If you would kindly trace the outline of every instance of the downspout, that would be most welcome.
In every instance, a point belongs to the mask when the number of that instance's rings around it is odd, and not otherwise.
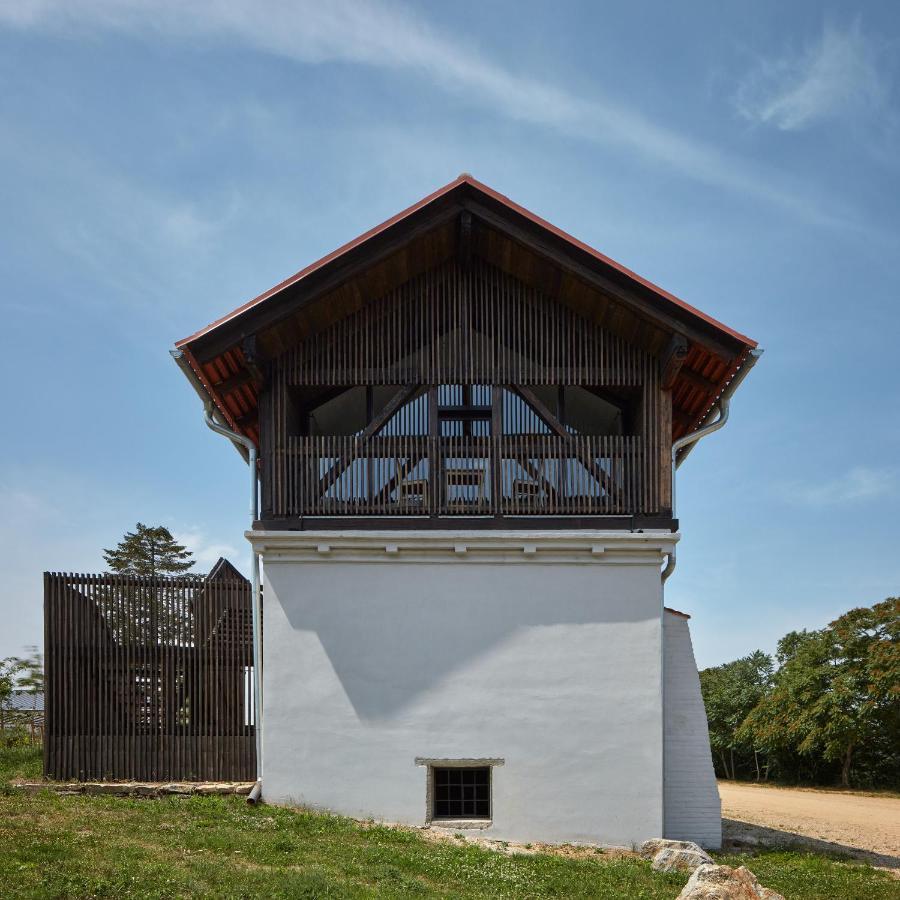
[[[763,349],[755,349],[750,351],[744,364],[728,384],[716,404],[707,416],[700,428],[680,438],[673,443],[671,453],[671,480],[672,518],[676,519],[676,471],[697,442],[704,437],[721,429],[727,422],[730,412],[730,401],[733,394],[763,353]],[[676,564],[676,554],[674,544],[667,556],[667,561],[660,575],[664,584],[674,571]]]
[[[676,519],[676,470],[700,439],[721,429],[727,423],[730,412],[730,398],[763,353],[762,349],[755,349],[750,351],[743,365],[723,391],[718,401],[708,414],[699,428],[673,442],[671,453],[671,484],[672,518]],[[665,660],[665,600],[663,595],[662,601],[661,619],[663,631],[660,642],[660,692],[662,713],[662,768],[661,787],[662,795],[661,814],[663,835],[666,836],[666,776],[665,772],[666,744],[665,714],[666,708],[665,687],[666,683]],[[676,569],[676,551],[674,543],[667,555],[666,563],[661,573],[661,580],[664,594],[664,584]]]
[[[262,675],[260,639],[261,635],[261,609],[259,556],[251,547],[252,653],[254,672],[254,723],[257,769],[256,781],[247,798],[248,803],[255,805],[261,797],[262,781]],[[215,419],[215,412],[211,398],[181,350],[171,350],[172,357],[187,376],[204,403],[204,421],[211,430],[225,437],[246,450],[250,476],[250,497],[251,531],[258,518],[259,510],[259,501],[257,467],[258,452],[255,444],[251,439],[232,430]]]

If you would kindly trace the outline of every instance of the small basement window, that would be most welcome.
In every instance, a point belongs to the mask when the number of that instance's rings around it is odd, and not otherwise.
[[[433,788],[433,797],[432,820],[446,819],[491,819],[491,769],[489,765],[477,767],[436,767],[432,768]]]

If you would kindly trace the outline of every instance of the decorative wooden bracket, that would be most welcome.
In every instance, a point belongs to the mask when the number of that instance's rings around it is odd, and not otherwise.
[[[260,383],[265,382],[263,371],[260,365],[262,361],[258,351],[256,335],[248,335],[243,338],[241,345],[246,369],[250,372],[254,380]]]
[[[661,359],[661,386],[663,390],[671,390],[675,383],[689,350],[689,344],[687,338],[682,334],[674,333]]]

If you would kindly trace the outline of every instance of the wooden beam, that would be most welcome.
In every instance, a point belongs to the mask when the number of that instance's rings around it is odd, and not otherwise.
[[[678,520],[665,515],[567,515],[549,516],[528,514],[515,516],[485,516],[448,515],[428,517],[418,515],[414,518],[408,515],[372,516],[296,517],[259,520],[254,527],[264,530],[402,530],[409,529],[413,522],[416,529],[534,530],[553,529],[602,529],[631,531],[655,529],[678,531]]]
[[[244,369],[217,383],[212,386],[219,394],[223,396],[231,393],[246,384],[251,383],[258,383],[259,380],[249,368]]]
[[[672,469],[671,460],[672,438],[672,419],[673,411],[671,391],[659,390],[659,425],[660,435],[658,465],[659,491],[659,505],[661,509],[671,509],[672,503]]]
[[[463,405],[459,406],[443,406],[438,408],[438,418],[442,421],[457,421],[468,422],[480,420],[489,420],[492,416],[492,407],[480,405]]]
[[[526,456],[517,456],[513,458],[534,482],[540,481],[551,499],[557,498],[560,494],[558,487],[551,484],[543,472],[539,467],[535,467]]]
[[[364,444],[381,429],[400,408],[408,402],[412,400],[421,389],[420,384],[402,386],[397,392],[370,422],[358,437],[358,446]],[[318,496],[322,496],[337,480],[356,457],[355,453],[347,453],[335,462],[331,469],[322,476],[318,484]]]
[[[499,441],[503,434],[503,388],[494,384],[491,388],[491,437],[495,447],[499,445]],[[491,490],[493,507],[495,511],[500,511],[502,496],[502,470],[499,451],[492,454],[491,459]]]
[[[531,406],[544,423],[548,427],[561,438],[567,439],[572,436],[559,421],[555,415],[540,399],[530,388],[518,385],[511,385],[510,389],[521,397],[525,402]]]
[[[573,437],[559,420],[543,403],[537,395],[527,387],[518,385],[511,385],[510,389],[519,395],[525,402],[529,404],[545,424],[565,442],[570,445],[574,444]],[[612,480],[608,473],[598,466],[594,460],[581,454],[573,447],[573,458],[577,459],[589,472],[596,481],[609,491],[620,495],[621,490]]]
[[[593,260],[590,266],[576,260],[578,251],[574,248],[561,249],[554,245],[552,236],[537,234],[529,228],[517,224],[477,200],[467,199],[464,204],[476,218],[491,226],[501,233],[579,277],[649,321],[673,332],[686,333],[688,337],[721,356],[727,361],[731,361],[744,348],[735,338],[732,346],[728,346],[723,339],[712,333],[714,326],[708,326],[701,321],[683,321],[671,314],[669,310],[682,312],[675,304],[668,304],[661,298],[650,300],[641,295],[638,290],[623,286],[611,278],[595,270]],[[683,316],[694,318],[689,312],[684,311]]]
[[[358,244],[341,256],[338,264],[328,264],[278,292],[282,302],[261,302],[240,316],[240,329],[245,332],[261,332],[292,316],[299,309],[325,295],[360,272],[382,262],[412,241],[458,217],[462,207],[455,199],[444,199],[411,224],[408,220],[399,223],[369,241]],[[224,325],[199,337],[190,347],[194,355],[200,362],[207,362],[240,342],[231,327]]]
[[[457,253],[457,258],[460,265],[464,270],[470,268],[472,257],[472,216],[470,212],[464,209],[461,213],[459,219],[459,223]]]
[[[410,454],[408,458],[398,466],[396,473],[391,477],[379,491],[375,499],[377,503],[382,503],[387,502],[393,490],[401,484],[405,480],[407,476],[423,458],[423,454]]]
[[[663,390],[670,390],[674,385],[679,373],[688,354],[689,342],[683,334],[674,333],[661,359],[660,369],[661,373],[661,385]]]
[[[438,415],[438,387],[432,384],[428,389],[428,429],[429,441],[428,474],[430,511],[432,518],[437,518],[437,511],[441,505],[439,469],[441,464],[439,443],[440,431],[440,425]]]
[[[711,394],[717,394],[721,386],[702,375],[687,367],[682,367],[677,377],[685,380]]]

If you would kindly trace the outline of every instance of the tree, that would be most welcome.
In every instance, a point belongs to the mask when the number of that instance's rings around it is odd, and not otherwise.
[[[34,700],[38,694],[42,694],[44,690],[44,671],[42,655],[36,646],[27,647],[28,655],[23,658],[13,658],[11,661],[17,664],[16,688],[30,694]]]
[[[167,528],[162,526],[150,527],[138,522],[135,532],[127,532],[116,548],[104,550],[104,557],[111,571],[117,573],[148,576],[180,574],[188,571],[193,566],[194,562],[191,552],[175,540]]]
[[[124,593],[110,585],[94,594],[106,620],[120,641],[180,643],[185,640],[190,627],[190,612],[179,603],[169,579],[158,577],[184,575],[195,564],[191,553],[174,539],[169,530],[162,526],[150,527],[138,522],[135,532],[127,532],[116,548],[104,550],[104,556],[111,571],[118,574],[142,577],[140,583],[134,584]]]
[[[900,598],[890,598],[871,607],[853,609],[819,631],[790,632],[778,644],[779,669],[771,692],[761,700],[742,725],[740,734],[772,749],[792,747],[802,754],[815,755],[840,764],[842,785],[849,786],[854,757],[860,748],[883,745],[896,747],[900,742]]]
[[[771,657],[760,651],[755,651],[747,656],[700,673],[701,690],[706,708],[712,751],[717,754],[726,778],[734,779],[736,775],[735,752],[740,763],[742,756],[752,762],[757,780],[761,779],[757,751],[752,736],[740,733],[740,725],[768,691],[772,679],[773,663]]]
[[[0,729],[5,728],[5,712],[8,700],[12,693],[15,687],[17,678],[21,665],[20,660],[14,657],[9,658],[0,659]]]

